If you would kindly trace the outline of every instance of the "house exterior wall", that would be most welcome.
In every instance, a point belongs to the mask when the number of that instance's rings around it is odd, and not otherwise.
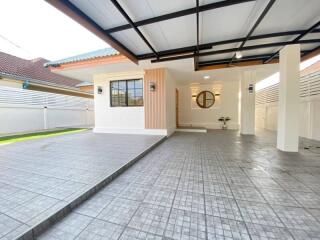
[[[132,79],[143,78],[145,72],[141,71],[139,72],[126,72],[116,73],[98,74],[94,76],[94,86],[95,116],[95,125],[94,132],[111,133],[128,133],[137,134],[142,133],[145,128],[144,117],[144,106],[134,107],[111,107],[110,102],[110,81],[115,80],[123,80]],[[102,86],[103,94],[97,94],[97,88]]]
[[[95,111],[95,127],[93,131],[103,133],[114,133],[137,134],[146,134],[169,135],[175,131],[175,113],[174,104],[176,103],[171,101],[174,96],[175,86],[174,79],[170,78],[166,69],[147,69],[143,71],[98,74],[94,76],[94,89]],[[139,78],[143,78],[144,82],[144,105],[137,107],[110,107],[110,81],[115,80],[123,80],[136,79]],[[155,91],[150,91],[150,83],[154,82],[156,87]],[[101,86],[103,90],[102,94],[97,94],[97,88]]]
[[[204,127],[210,129],[221,129],[221,124],[217,119],[223,116],[232,118],[228,123],[229,129],[239,129],[239,83],[238,79],[233,81],[219,82],[214,82],[210,84],[195,84],[185,85],[179,87],[179,124],[182,126],[187,126]],[[203,109],[197,106],[196,101],[196,97],[191,97],[196,95],[203,90],[207,90],[212,91],[216,93],[220,93],[220,96],[217,96],[215,104],[211,108]]]
[[[166,72],[163,68],[161,69],[150,69],[145,71],[144,80],[144,97],[145,119],[145,129],[166,129],[166,100],[165,96],[166,92]],[[155,84],[155,90],[153,91],[150,90],[150,84]]]

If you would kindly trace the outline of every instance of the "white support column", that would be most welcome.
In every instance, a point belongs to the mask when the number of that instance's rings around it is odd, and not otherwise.
[[[285,46],[280,52],[280,76],[279,93],[278,116],[277,143],[277,148],[283,151],[290,152],[298,152],[299,140],[299,86],[300,74],[299,70],[300,62],[300,46],[299,44]]]
[[[241,134],[248,135],[254,135],[255,133],[255,79],[255,72],[253,71],[248,71],[243,73],[241,81],[241,119],[240,124]]]

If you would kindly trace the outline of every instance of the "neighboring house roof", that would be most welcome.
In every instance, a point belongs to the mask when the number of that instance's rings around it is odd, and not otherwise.
[[[43,66],[48,60],[41,58],[30,60],[23,59],[0,51],[0,75],[10,78],[10,77],[19,80],[19,79],[23,80],[27,80],[32,83],[32,82],[40,84],[76,90],[80,90],[77,87],[78,84],[82,83],[82,81],[67,77],[56,74],[45,68]]]
[[[91,82],[82,82],[82,83],[75,85],[78,87],[91,86],[93,86],[93,83]]]
[[[44,64],[45,67],[52,66],[59,66],[60,64],[64,64],[69,63],[78,62],[82,61],[95,59],[104,57],[120,55],[120,53],[116,50],[112,48],[106,48],[98,50],[74,56],[59,60],[55,61],[48,62]]]
[[[316,72],[320,72],[320,61],[317,61],[317,62],[306,68],[300,73],[302,77],[303,76],[308,75]]]

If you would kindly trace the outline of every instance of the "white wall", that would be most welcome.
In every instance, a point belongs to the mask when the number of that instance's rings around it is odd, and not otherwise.
[[[175,131],[176,127],[176,81],[175,79],[170,72],[170,70],[167,70],[166,79],[166,125],[167,127],[168,135],[170,135]]]
[[[316,140],[320,140],[320,96],[316,96],[312,97],[309,97],[301,99],[298,109],[299,109],[299,136],[303,137]],[[277,121],[278,103],[277,102],[273,103],[262,104],[256,105],[256,126],[260,128],[264,128],[273,131],[277,131]]]
[[[51,109],[49,108],[45,110],[42,106],[19,105],[5,104],[0,104],[0,134],[6,134],[26,132],[37,131],[48,129],[51,129],[59,127],[67,127],[88,126],[92,126],[94,122],[93,120],[94,116],[93,110],[79,109],[69,109],[59,108]]]
[[[217,129],[221,128],[221,124],[217,119],[222,116],[227,116],[232,119],[227,123],[230,129],[239,129],[239,81],[229,81],[221,82],[213,82],[212,84],[198,85],[189,85],[179,86],[179,124],[182,126],[193,126],[204,127],[210,129]],[[192,98],[192,90],[195,94],[203,90],[210,90],[220,94],[220,96],[216,98],[216,102],[212,107],[208,109],[203,109],[196,106],[195,98]]]
[[[320,82],[320,72],[316,72],[306,75],[300,77],[300,101],[298,106],[296,106],[297,111],[299,111],[299,135],[303,137],[316,140],[320,140],[320,88],[318,87]],[[276,84],[260,90],[255,94],[257,95],[256,102],[256,114],[255,119],[257,128],[263,128],[274,131],[277,131],[278,113],[279,88],[279,84]]]
[[[126,72],[124,73],[100,74],[94,76],[94,90],[95,112],[95,125],[94,132],[115,133],[134,133],[138,134],[144,132],[144,107],[110,107],[110,81],[115,80],[135,79],[139,78],[143,78],[143,72]],[[97,86],[101,86],[103,90],[103,94],[97,94]]]
[[[63,127],[92,126],[94,122],[94,115],[92,105],[94,100],[84,98],[44,92],[21,89],[1,86],[0,89],[0,134],[7,134],[24,132],[37,131],[59,127]]]

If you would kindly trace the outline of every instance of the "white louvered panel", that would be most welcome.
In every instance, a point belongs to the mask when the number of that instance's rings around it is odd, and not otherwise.
[[[305,97],[309,97],[313,96],[320,95],[320,72],[315,73],[304,76],[300,78],[300,92],[299,94],[301,98]],[[256,96],[256,105],[269,103],[276,102],[279,100],[279,84],[276,84],[257,91]]]
[[[0,104],[15,104],[26,105],[39,106],[51,108],[70,108],[85,109],[87,108],[91,110],[93,109],[93,105],[94,103],[92,99],[90,99],[79,97],[44,92],[29,90],[15,88],[5,87],[0,86]]]

